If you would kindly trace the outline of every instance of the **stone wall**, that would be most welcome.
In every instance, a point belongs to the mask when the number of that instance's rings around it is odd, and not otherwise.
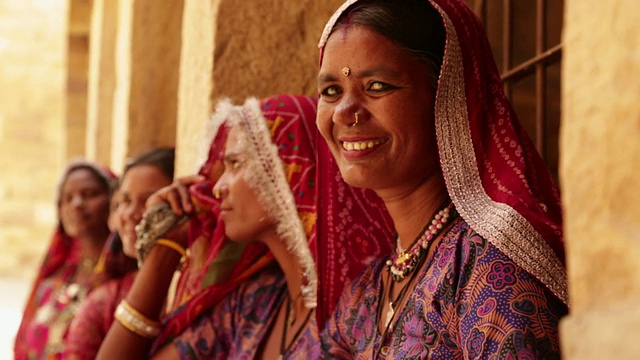
[[[192,173],[201,159],[198,154],[212,106],[222,97],[228,97],[236,102],[242,102],[247,96],[264,97],[280,93],[288,93],[312,95],[317,94],[316,77],[318,57],[317,43],[325,23],[342,2],[341,0],[318,1],[314,0],[273,0],[268,2],[257,0],[242,1],[228,0],[185,0],[185,9],[182,59],[179,97],[180,105],[178,121],[178,174]]]
[[[561,145],[561,179],[565,217],[570,295],[572,303],[571,314],[562,322],[561,333],[565,359],[640,359],[640,344],[632,339],[639,337],[640,309],[640,199],[640,169],[637,165],[640,157],[640,24],[637,19],[640,9],[640,2],[633,0],[572,0],[566,2],[562,96],[563,106]]]
[[[54,191],[60,170],[66,154],[63,113],[65,108],[66,69],[67,1],[28,1],[0,0],[0,169],[0,258],[0,276],[12,276],[24,279],[32,279],[55,222]]]

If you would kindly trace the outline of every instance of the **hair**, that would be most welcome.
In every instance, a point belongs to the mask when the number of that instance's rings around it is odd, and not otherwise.
[[[61,177],[58,183],[56,201],[57,205],[60,206],[60,204],[62,193],[62,189],[70,174],[78,170],[88,170],[93,176],[102,186],[109,195],[110,199],[118,185],[118,177],[108,169],[100,166],[96,164],[80,158],[70,161],[63,172]]]
[[[355,3],[340,16],[331,32],[354,25],[360,25],[368,28],[384,36],[411,53],[420,61],[427,66],[430,86],[436,89],[444,54],[444,48],[446,34],[441,16],[426,0],[363,0]]]
[[[124,178],[128,171],[135,167],[145,165],[156,167],[172,181],[174,177],[175,159],[175,149],[167,147],[159,147],[146,152],[128,161],[125,167],[121,178]]]

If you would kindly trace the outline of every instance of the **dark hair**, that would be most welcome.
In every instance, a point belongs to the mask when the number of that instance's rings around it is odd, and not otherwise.
[[[143,165],[147,165],[155,167],[162,171],[171,181],[174,177],[175,157],[175,148],[162,147],[160,148],[156,148],[142,154],[128,161],[123,172],[122,179],[126,175],[129,170],[135,167]]]
[[[437,83],[443,59],[446,34],[441,16],[426,0],[363,0],[357,2],[345,11],[338,19],[332,31],[355,24],[366,27],[388,38],[402,48],[412,53],[415,57],[426,65],[430,77],[429,81],[433,88],[437,88]]]
[[[58,183],[56,199],[57,204],[59,207],[61,203],[62,189],[70,174],[78,170],[88,170],[92,175],[100,184],[108,194],[110,198],[118,184],[118,179],[109,169],[101,167],[98,165],[81,158],[77,158],[70,161],[67,165]]]

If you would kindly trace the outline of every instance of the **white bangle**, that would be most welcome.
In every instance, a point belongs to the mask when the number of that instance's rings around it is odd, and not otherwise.
[[[152,339],[158,336],[162,329],[161,323],[149,319],[143,315],[124,300],[122,300],[117,307],[115,313],[115,318],[119,323],[130,331],[145,338]]]

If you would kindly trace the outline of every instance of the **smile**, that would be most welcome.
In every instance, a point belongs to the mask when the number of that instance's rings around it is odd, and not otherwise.
[[[357,151],[368,150],[387,141],[384,139],[379,139],[375,140],[355,141],[343,141],[342,144],[343,149],[350,151]]]

